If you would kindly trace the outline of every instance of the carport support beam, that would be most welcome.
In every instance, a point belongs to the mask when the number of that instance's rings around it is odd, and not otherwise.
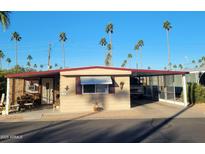
[[[7,78],[7,86],[6,99],[6,106],[5,104],[6,111],[6,115],[10,114],[9,113],[9,109],[10,103],[9,105],[10,101],[9,98],[10,84],[10,80],[11,79]]]
[[[188,105],[187,96],[187,91],[186,80],[186,76],[184,75],[182,75],[182,79],[183,89],[183,97],[184,105],[187,106]]]

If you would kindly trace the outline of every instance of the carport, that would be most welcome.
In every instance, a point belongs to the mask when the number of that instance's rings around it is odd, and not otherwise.
[[[132,69],[132,74],[130,78],[130,85],[131,105],[135,106],[144,103],[149,103],[158,101],[187,106],[188,104],[187,98],[186,79],[185,75],[189,73],[187,72],[181,71],[159,70],[152,70]]]

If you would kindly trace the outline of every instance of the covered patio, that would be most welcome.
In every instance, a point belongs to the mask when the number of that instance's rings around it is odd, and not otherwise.
[[[59,82],[60,78],[59,71],[47,71],[43,72],[29,72],[18,74],[13,74],[7,75],[7,87],[6,110],[8,115],[8,112],[12,112],[30,110],[34,110],[38,108],[54,108],[58,107],[60,102],[59,97],[60,97],[59,90]]]

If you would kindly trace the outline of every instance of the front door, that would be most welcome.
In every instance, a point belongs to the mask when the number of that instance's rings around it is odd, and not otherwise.
[[[42,99],[41,97],[42,104],[53,104],[53,79],[51,78],[43,78],[42,81]]]

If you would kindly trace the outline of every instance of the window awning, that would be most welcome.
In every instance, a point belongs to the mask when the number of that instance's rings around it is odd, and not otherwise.
[[[112,84],[112,80],[110,76],[91,76],[87,77],[80,77],[80,81],[81,85],[96,84]]]

